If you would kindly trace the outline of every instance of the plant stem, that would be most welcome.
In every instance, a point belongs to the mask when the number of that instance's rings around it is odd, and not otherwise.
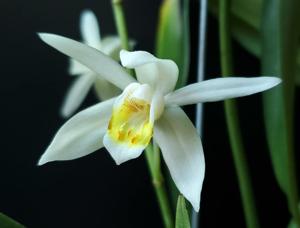
[[[248,228],[258,228],[259,224],[257,216],[252,186],[249,173],[249,169],[247,164],[244,147],[242,141],[238,117],[238,114],[236,105],[235,100],[226,100],[225,103],[225,112],[232,153],[234,161],[240,189],[243,206],[246,222]],[[229,0],[220,0],[220,10],[219,14],[220,20],[220,47],[221,51],[220,56],[221,60],[222,74],[224,76],[228,76],[233,74],[232,58],[231,47],[230,35],[229,22],[229,14],[230,4]]]
[[[129,41],[127,32],[127,28],[125,22],[125,17],[122,4],[122,0],[112,0],[112,5],[116,24],[118,33],[121,40],[122,49],[129,50]]]
[[[118,34],[121,40],[121,45],[122,49],[126,50],[130,50],[130,44],[129,42],[127,30],[125,16],[123,9],[122,0],[110,0],[112,1],[112,5],[114,16]],[[126,71],[134,77],[134,70],[130,69],[126,69]]]
[[[150,146],[147,147],[145,153],[148,166],[151,175],[152,181],[152,182],[156,195],[159,205],[165,228],[174,228],[174,222],[169,201],[166,190],[165,188],[163,175],[161,171],[160,162],[160,152],[157,146],[153,145],[152,147]]]
[[[156,195],[160,208],[163,219],[164,224],[166,228],[174,228],[173,216],[172,215],[168,198],[164,184],[164,179],[161,171],[160,164],[160,153],[159,149],[156,145],[152,145],[147,147],[145,153],[148,166],[151,175],[153,187],[154,187]],[[122,4],[122,0],[112,0],[112,5],[116,24],[118,33],[121,40],[122,49],[129,50],[129,42],[126,25],[125,21],[125,17]],[[133,71],[128,72],[133,75]]]

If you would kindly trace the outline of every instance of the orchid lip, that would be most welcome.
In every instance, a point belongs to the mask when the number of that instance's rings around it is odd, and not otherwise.
[[[115,143],[119,143],[130,147],[143,146],[143,147],[147,146],[151,139],[153,134],[153,122],[150,121],[150,104],[152,97],[152,90],[150,86],[146,84],[132,83],[125,90],[121,96],[117,99],[113,108],[112,115],[108,125],[107,134]]]

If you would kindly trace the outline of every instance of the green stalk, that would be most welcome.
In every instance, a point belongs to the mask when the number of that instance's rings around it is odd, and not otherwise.
[[[121,40],[121,45],[122,49],[129,50],[130,50],[130,45],[128,37],[127,29],[125,21],[125,17],[123,9],[122,0],[112,0],[112,5],[114,16],[118,34]],[[134,76],[134,71],[130,69],[127,69],[127,72],[130,74]]]
[[[122,49],[129,50],[129,41],[127,32],[127,28],[125,22],[125,17],[122,4],[122,0],[112,0],[112,5],[116,24],[118,33],[121,40]]]
[[[233,158],[238,179],[239,186],[241,194],[242,201],[246,222],[248,228],[258,228],[259,224],[257,216],[252,186],[249,173],[249,169],[247,164],[244,147],[242,141],[238,117],[238,114],[236,105],[235,100],[226,100],[225,103],[225,112],[232,153]],[[233,75],[232,59],[229,23],[229,14],[230,4],[229,0],[220,0],[220,10],[219,14],[220,20],[220,47],[221,51],[220,56],[221,60],[222,74],[225,78],[225,76]]]
[[[146,158],[148,166],[152,180],[152,182],[156,195],[160,208],[164,224],[166,228],[174,228],[173,216],[172,215],[168,198],[164,184],[164,179],[161,171],[160,162],[160,153],[159,148],[155,145],[146,147]],[[112,5],[116,24],[118,33],[121,40],[122,49],[129,50],[129,42],[128,38],[126,25],[125,20],[125,16],[123,10],[122,4],[122,0],[112,0]],[[133,71],[128,71],[133,75]]]
[[[150,173],[151,174],[152,182],[156,195],[159,205],[165,228],[174,228],[174,222],[169,201],[164,183],[164,179],[163,175],[161,171],[160,160],[160,153],[159,148],[155,145],[151,146],[148,146],[145,151],[146,157],[147,162]]]

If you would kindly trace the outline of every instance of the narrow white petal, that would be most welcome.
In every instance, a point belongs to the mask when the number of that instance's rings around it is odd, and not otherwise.
[[[61,115],[66,118],[71,116],[81,104],[88,93],[96,78],[96,75],[93,73],[87,73],[89,74],[85,74],[78,76],[73,84],[69,89],[64,100],[61,111]]]
[[[101,40],[100,33],[100,29],[98,24],[97,19],[95,15],[92,11],[88,10],[84,10],[81,14],[80,19],[80,29],[81,33],[84,43],[85,43],[94,48],[99,48],[99,47]]]
[[[203,102],[211,102],[223,100],[232,98],[245,96],[264,91],[269,89],[279,84],[282,81],[278,78],[274,77],[268,77],[262,76],[260,77],[246,78],[238,77],[218,78],[204,81],[197,83],[192,84],[177,90],[169,94],[165,98],[166,104],[170,104],[185,105]]]
[[[91,72],[91,70],[82,64],[75,60],[71,58],[70,57],[69,69],[69,71],[68,69],[70,75],[76,75],[83,74]]]
[[[123,50],[120,53],[120,57],[122,65],[128,68],[135,68],[136,73],[138,81],[142,83],[146,83],[150,85],[154,88],[158,90],[163,94],[166,94],[174,89],[178,78],[178,68],[176,64],[172,60],[164,59],[159,59],[147,52],[143,51],[138,51],[130,52]]]
[[[78,158],[89,154],[103,147],[103,137],[106,131],[108,122],[111,114],[114,99],[112,99],[93,106],[80,112],[73,117],[64,124],[57,133],[49,146],[46,151],[39,160],[38,165],[42,165],[46,163],[51,161],[64,160],[70,160]]]
[[[156,123],[154,129],[154,139],[160,147],[165,161],[170,171],[172,177],[178,189],[193,206],[194,210],[199,211],[200,203],[200,198],[204,176],[205,170],[205,164],[203,150],[200,138],[197,133],[195,128],[192,123],[181,108],[175,106],[175,107],[167,107],[162,116]]]
[[[143,151],[145,147],[146,146],[133,147],[129,147],[125,144],[121,144],[114,141],[111,138],[108,134],[105,134],[103,141],[103,143],[105,147],[108,151],[109,153],[116,163],[118,165],[132,159],[134,159],[140,156]]]
[[[115,61],[101,52],[84,44],[68,38],[54,34],[40,33],[39,35],[41,39],[49,45],[55,48],[61,52],[73,58],[86,66],[113,84],[122,89],[124,89],[128,85],[136,80],[131,76]]]

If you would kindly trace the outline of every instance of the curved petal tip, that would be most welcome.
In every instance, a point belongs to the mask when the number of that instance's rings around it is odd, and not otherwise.
[[[124,144],[118,143],[113,141],[108,134],[106,134],[103,139],[103,143],[105,147],[108,151],[111,156],[117,165],[119,165],[123,163],[132,159],[134,159],[140,156],[144,149],[145,148],[140,146],[138,147],[131,147],[131,148]]]
[[[57,38],[59,36],[54,34],[48,33],[38,33],[38,35],[40,38],[42,40],[47,43],[53,39]]]
[[[37,164],[39,166],[41,166],[49,162],[54,161],[50,159],[45,156],[46,153],[42,155]]]

